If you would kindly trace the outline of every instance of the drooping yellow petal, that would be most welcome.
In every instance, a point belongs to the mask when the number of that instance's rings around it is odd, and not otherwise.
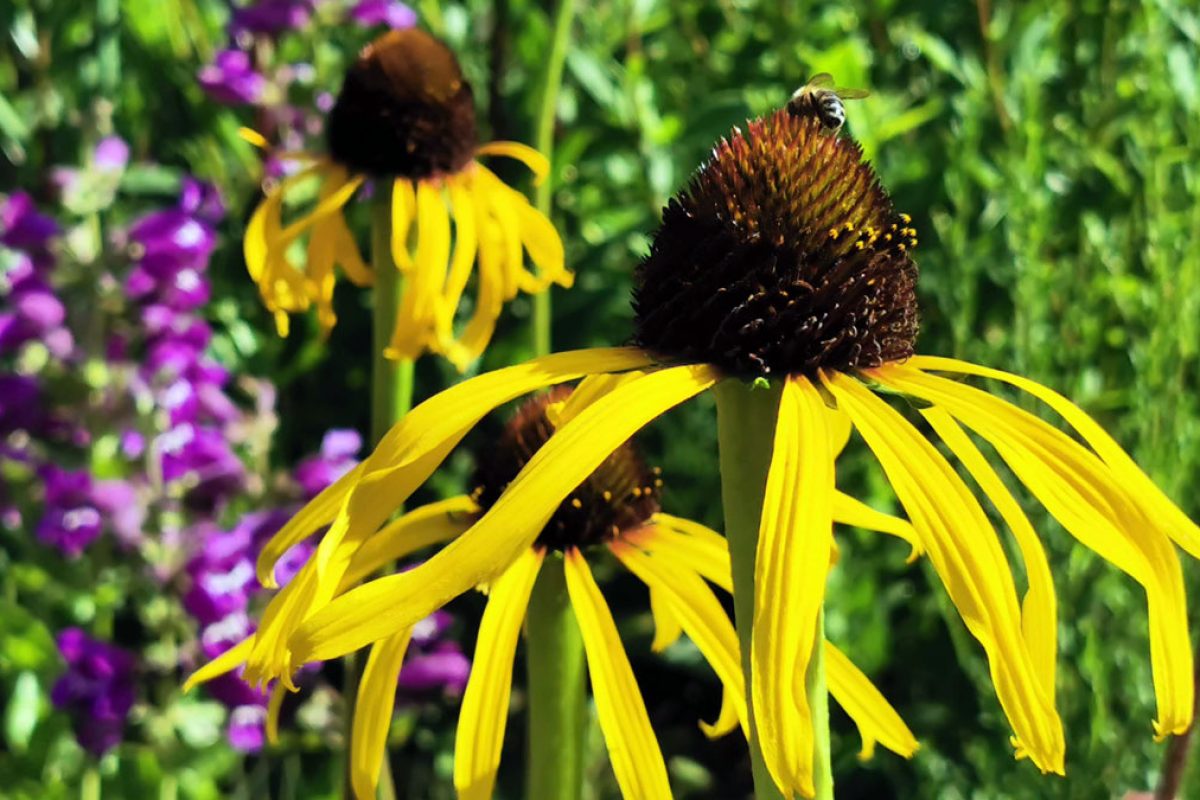
[[[653,587],[649,587],[649,597],[651,613],[655,628],[655,633],[651,646],[651,650],[656,653],[663,652],[680,638],[683,632],[682,626],[677,616],[673,611],[662,591]]]
[[[1141,505],[1146,516],[1153,521],[1177,544],[1194,557],[1200,558],[1200,528],[1167,497],[1108,433],[1086,413],[1060,393],[1021,376],[955,359],[915,355],[908,364],[918,369],[951,372],[974,375],[1006,382],[1040,399],[1066,420],[1111,469],[1115,471],[1133,499]]]
[[[289,693],[281,682],[276,682],[271,690],[268,703],[264,728],[267,742],[272,745],[277,745],[279,740],[279,718],[283,703]]]
[[[407,273],[412,270],[413,262],[408,246],[410,227],[416,215],[416,197],[413,182],[405,178],[398,178],[393,181],[391,204],[391,232],[390,247],[393,262],[397,269]]]
[[[492,507],[471,529],[414,570],[369,582],[345,594],[311,617],[292,637],[290,643],[298,663],[335,657],[389,634],[398,627],[412,624],[470,587],[489,582],[531,545],[559,504],[621,444],[652,419],[712,385],[718,376],[707,365],[664,368],[621,386],[601,398],[558,431],[534,455]],[[364,485],[372,481],[376,473],[364,477]],[[330,571],[340,577],[345,568],[334,569]],[[458,390],[474,381],[469,381],[454,387]]]
[[[453,339],[453,328],[456,312],[478,254],[478,242],[476,221],[475,201],[471,194],[470,178],[457,176],[448,180],[448,188],[455,229],[454,250],[450,266],[441,294],[439,313],[439,339]]]
[[[924,551],[919,537],[910,523],[905,520],[878,511],[856,499],[841,492],[836,492],[833,503],[833,517],[835,522],[860,528],[891,534],[909,543],[911,550],[906,562],[913,563]]]
[[[182,690],[185,694],[193,688],[234,670],[245,662],[253,646],[254,635],[251,634],[234,646],[202,666],[188,676],[183,685]]]
[[[486,168],[477,165],[476,177],[479,197],[483,199],[496,223],[493,229],[499,243],[500,271],[502,278],[502,299],[507,302],[515,297],[521,284],[521,279],[525,272],[523,266],[523,250],[520,235],[520,222],[515,206],[527,202],[523,196],[508,187]]]
[[[832,505],[834,477],[829,418],[817,389],[802,375],[786,381],[779,406],[771,461],[764,492],[755,567],[755,598],[751,652],[751,687],[755,729],[768,772],[785,797],[814,795],[812,715],[803,685],[816,640],[818,616],[823,604],[832,540]]]
[[[609,609],[582,555],[575,549],[565,554],[565,575],[568,592],[582,636],[599,723],[607,746],[614,773],[624,798],[642,800],[668,800],[672,797],[663,758],[647,714],[643,700]]]
[[[384,353],[391,359],[416,359],[422,352],[437,345],[437,321],[450,253],[450,220],[440,187],[427,181],[419,181],[416,190],[417,245],[413,265],[406,283],[392,338]]]
[[[668,559],[654,557],[633,546],[618,540],[610,544],[610,549],[623,565],[651,589],[657,593],[717,675],[731,701],[745,732],[749,732],[745,693],[738,639],[731,620],[713,591],[697,573],[675,565]]]
[[[1014,729],[1018,755],[1027,753],[1042,770],[1062,773],[1065,747],[1061,722],[1042,685],[1021,629],[1019,605],[1013,579],[998,539],[976,499],[941,454],[898,413],[852,377],[838,374],[821,378],[875,454],[924,544],[932,563],[967,626],[987,652],[992,680],[1002,707]]]
[[[520,239],[532,262],[539,270],[538,276],[547,286],[551,282],[556,282],[568,288],[573,284],[573,276],[565,269],[565,254],[562,242],[557,231],[547,217],[527,202],[514,203],[518,218]]]
[[[548,159],[534,148],[517,142],[507,141],[493,141],[479,146],[476,151],[477,155],[492,155],[505,156],[519,161],[529,168],[534,175],[536,184],[541,182],[548,175],[550,166]]]
[[[922,409],[922,414],[979,485],[983,492],[992,502],[1016,538],[1025,565],[1029,587],[1022,603],[1022,627],[1046,694],[1053,704],[1056,690],[1057,628],[1057,603],[1049,563],[1043,546],[1023,510],[980,451],[949,414],[939,408]]]
[[[469,496],[457,496],[420,507],[391,522],[371,537],[355,552],[338,590],[339,594],[347,590],[374,572],[423,548],[448,541],[462,534],[473,524],[479,511],[478,505]]]
[[[829,692],[855,723],[862,739],[862,749],[858,758],[864,760],[872,758],[876,742],[906,758],[911,758],[919,747],[917,740],[897,712],[865,675],[850,660],[845,654],[831,643],[826,642],[824,655]]]
[[[335,242],[336,263],[344,272],[349,280],[357,286],[364,287],[372,285],[374,278],[373,271],[363,258],[357,244],[344,219],[341,215],[335,215],[327,221]]]
[[[463,696],[455,744],[454,783],[460,800],[487,800],[491,798],[499,764],[508,715],[515,651],[533,586],[543,561],[544,551],[528,549],[492,584],[487,605],[481,621],[470,676]]]
[[[472,198],[474,204],[478,252],[477,293],[474,312],[464,328],[460,338],[444,342],[441,346],[446,356],[461,370],[481,355],[489,342],[504,303],[504,279],[502,267],[504,242],[498,224],[492,217],[486,193],[478,189],[478,181],[472,181]]]
[[[652,553],[657,553],[676,562],[682,567],[697,573],[727,592],[732,592],[732,577],[728,548],[723,538],[708,529],[717,539],[689,535],[680,529],[679,524],[690,522],[659,513],[652,520],[653,524],[625,535],[626,540]],[[688,523],[693,528],[704,528],[695,523]]]
[[[361,677],[355,703],[350,749],[350,778],[357,800],[374,800],[382,763],[386,755],[386,744],[394,707],[397,680],[411,636],[411,628],[405,628],[373,645]]]
[[[326,181],[332,184],[329,191],[325,192],[311,210],[284,228],[279,236],[281,248],[288,246],[307,230],[330,215],[340,213],[342,209],[365,180],[365,176],[349,176],[344,168],[330,162],[318,167]]]
[[[1133,496],[1130,484],[1097,456],[1040,419],[978,389],[908,368],[892,367],[871,374],[891,387],[930,400],[990,442],[1016,475],[1060,523],[1081,542],[1139,582],[1147,593],[1151,640],[1151,658],[1158,709],[1155,731],[1158,736],[1185,731],[1192,719],[1194,690],[1185,597],[1179,561],[1168,537]]]
[[[288,550],[318,529],[332,521],[343,501],[362,474],[363,468],[360,463],[323,490],[300,510],[275,534],[265,543],[256,562],[256,572],[258,580],[265,588],[279,588],[273,572],[276,563]]]
[[[708,723],[703,720],[699,720],[699,727],[707,739],[714,740],[727,735],[739,727],[741,721],[738,715],[738,708],[733,695],[729,690],[722,688],[722,700],[717,719],[712,723]],[[744,690],[742,696],[744,702]]]

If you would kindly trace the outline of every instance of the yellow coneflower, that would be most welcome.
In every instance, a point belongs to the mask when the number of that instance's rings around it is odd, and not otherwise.
[[[633,673],[610,612],[587,562],[606,550],[647,586],[656,630],[652,650],[660,652],[686,633],[724,685],[720,714],[714,724],[699,723],[707,736],[720,736],[748,723],[738,637],[710,583],[728,593],[733,587],[726,539],[701,525],[660,512],[661,471],[648,468],[631,441],[617,447],[554,511],[531,546],[489,583],[487,604],[480,624],[471,675],[464,694],[456,738],[454,781],[461,800],[487,800],[493,793],[507,721],[514,657],[533,586],[546,559],[561,559],[570,601],[581,631],[598,718],[622,795],[641,800],[671,797],[665,764]],[[563,388],[530,399],[516,414],[500,438],[480,454],[475,493],[418,509],[389,526],[358,552],[342,584],[347,587],[400,554],[460,534],[497,503],[515,477],[554,432],[580,410]],[[374,798],[393,709],[396,682],[411,631],[407,627],[374,642],[358,689],[351,746],[352,783],[359,800]],[[870,757],[877,742],[907,758],[919,746],[908,727],[861,671],[833,645],[828,645],[830,692],[860,728],[863,758]],[[916,542],[909,524],[839,495],[837,520],[890,533]],[[222,668],[206,667],[196,678],[209,679],[235,661],[227,658]]]
[[[823,133],[820,120],[781,111],[732,132],[664,213],[663,223],[637,276],[635,347],[564,352],[470,379],[424,402],[393,428],[364,463],[298,513],[263,552],[258,574],[269,581],[274,562],[293,542],[329,524],[310,566],[271,604],[246,668],[258,680],[287,675],[307,660],[332,658],[402,630],[470,587],[493,580],[530,548],[556,507],[614,450],[653,418],[722,381],[773,383],[779,402],[757,548],[749,704],[766,767],[784,795],[813,794],[813,728],[802,684],[814,647],[830,560],[837,425],[854,427],[876,455],[956,608],[986,653],[997,696],[1014,732],[1015,753],[1049,772],[1063,772],[1065,743],[1054,699],[1056,611],[1050,566],[1028,519],[959,422],[992,444],[1013,473],[1070,533],[1141,584],[1147,595],[1158,737],[1186,730],[1193,713],[1192,665],[1180,564],[1171,542],[1200,557],[1200,531],[1087,414],[1053,391],[1015,375],[950,359],[913,356],[917,324],[913,230],[907,216],[897,213],[855,142]],[[597,396],[537,452],[493,507],[463,535],[409,573],[374,580],[331,600],[353,556],[487,410],[530,391],[586,376],[627,372],[631,377]],[[915,398],[923,416],[1007,522],[1021,551],[1029,584],[1022,600],[995,529],[956,468],[885,397],[896,394]],[[995,396],[932,373],[971,375],[1006,382],[1037,397],[1063,416],[1082,442]]]
[[[336,323],[332,302],[338,267],[355,285],[369,285],[374,278],[342,216],[342,209],[368,180],[391,195],[391,254],[406,283],[387,357],[411,360],[427,350],[444,355],[461,370],[484,351],[504,303],[520,292],[545,292],[552,283],[571,286],[560,239],[548,219],[477,160],[484,156],[508,156],[524,163],[540,181],[549,173],[546,158],[525,144],[501,141],[478,145],[473,92],[452,52],[444,44],[419,29],[389,31],[365,47],[349,71],[327,121],[327,155],[284,154],[305,167],[273,188],[252,215],[244,240],[245,260],[281,335],[288,334],[289,314],[316,306],[321,327],[326,333]],[[316,206],[285,226],[282,219],[285,196],[300,184],[313,178],[321,182]],[[456,313],[476,262],[477,295],[472,316],[458,335],[454,326]],[[288,251],[307,234],[302,269],[292,263]],[[246,138],[259,145],[267,144],[257,133],[245,131]],[[532,273],[524,264],[525,252],[537,270]]]

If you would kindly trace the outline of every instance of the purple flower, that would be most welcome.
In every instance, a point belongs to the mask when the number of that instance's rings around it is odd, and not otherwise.
[[[183,178],[179,206],[183,211],[194,216],[210,225],[214,225],[224,217],[225,207],[219,192],[213,184],[195,179],[190,176]]]
[[[60,632],[57,638],[58,648],[68,667],[52,688],[51,697],[54,706],[71,716],[76,737],[80,745],[97,758],[121,742],[127,717],[135,698],[135,660],[132,654],[107,643],[91,638],[78,628],[70,628]]]
[[[357,464],[357,455],[362,446],[362,440],[357,431],[350,429],[332,429],[325,433],[319,454],[306,458],[296,467],[295,478],[300,485],[306,499],[311,499],[337,480]]]
[[[95,481],[92,486],[91,496],[97,507],[104,515],[105,521],[112,532],[121,543],[130,547],[135,546],[143,540],[143,528],[147,511],[143,500],[139,497],[134,485],[124,480],[109,480]]]
[[[203,540],[202,550],[188,563],[186,570],[192,584],[183,599],[184,608],[203,625],[210,625],[246,608],[250,595],[257,585],[251,550],[251,538],[248,530],[239,526],[231,531],[202,533],[203,529],[197,529]]]
[[[267,713],[265,704],[244,704],[233,707],[230,713],[227,734],[230,744],[235,750],[245,753],[255,753],[262,749],[265,742],[265,725]],[[232,680],[240,682],[240,678],[233,677]]]
[[[245,611],[237,611],[203,628],[200,635],[200,650],[205,660],[213,659],[230,649],[254,632],[255,626]]]
[[[13,352],[30,341],[41,340],[56,358],[66,358],[73,348],[73,338],[64,325],[66,314],[65,308],[46,280],[35,267],[31,258],[23,253],[4,277],[7,290],[7,300],[10,310],[0,313],[0,353]]]
[[[86,547],[102,533],[104,520],[94,495],[91,475],[85,470],[64,470],[52,465],[46,465],[40,472],[45,487],[44,510],[37,528],[37,538],[45,544],[55,547],[69,557],[78,557]]]
[[[39,386],[35,378],[26,375],[0,374],[0,437],[22,429],[33,433],[38,432],[45,425],[47,418]]]
[[[414,625],[408,656],[399,674],[398,689],[407,697],[439,691],[454,695],[461,694],[465,687],[470,670],[470,661],[465,657],[456,643],[443,638],[454,620],[446,611],[438,611]]]
[[[417,23],[417,16],[414,10],[405,4],[394,0],[360,0],[350,9],[349,16],[361,26],[367,27],[384,24],[393,29],[411,28]]]
[[[226,49],[217,53],[213,63],[205,66],[198,72],[198,80],[205,92],[217,102],[232,105],[254,104],[260,100],[267,80],[254,69],[249,54],[243,51]]]
[[[18,191],[9,195],[6,202],[0,205],[0,243],[12,249],[24,251],[31,254],[42,254],[52,238],[60,234],[59,225],[51,218],[37,212],[32,199],[27,193]]]
[[[164,482],[180,484],[184,488],[186,502],[194,509],[210,510],[242,487],[244,467],[220,431],[211,428],[201,427],[189,422],[176,426],[156,438],[161,460],[161,469]]]
[[[126,142],[118,136],[109,136],[100,140],[95,147],[93,155],[93,164],[95,168],[108,172],[119,172],[124,170],[129,160],[130,150]]]
[[[314,0],[260,0],[234,10],[230,28],[231,36],[236,38],[244,34],[263,34],[273,36],[305,26],[311,17]]]

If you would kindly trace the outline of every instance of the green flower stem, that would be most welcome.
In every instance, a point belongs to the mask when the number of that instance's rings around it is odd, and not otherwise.
[[[554,135],[557,103],[577,0],[560,0],[557,11],[552,44],[547,63],[534,143],[535,148],[553,162]],[[535,355],[544,355],[550,353],[552,316],[551,288],[533,297],[533,346]],[[549,218],[553,186],[553,167],[551,173],[535,189],[534,205]]]
[[[411,409],[413,393],[413,362],[409,360],[394,361],[385,357],[384,352],[391,339],[405,284],[391,257],[391,187],[381,182],[371,209],[371,261],[374,274],[373,311],[371,436],[372,445],[377,444],[392,426]],[[343,694],[346,705],[346,721],[345,736],[347,754],[344,778],[344,797],[354,797],[348,750],[351,742],[359,677],[359,664],[355,654],[345,657],[345,675]],[[390,769],[386,756],[379,780],[378,797],[395,798]]]
[[[722,497],[733,572],[735,617],[741,650],[748,702],[752,696],[750,660],[754,611],[755,561],[763,499],[774,441],[775,425],[782,386],[778,381],[769,387],[752,386],[737,380],[725,380],[716,387]],[[833,800],[829,741],[827,689],[825,679],[823,647],[824,612],[819,615],[817,643],[806,676],[806,690],[813,713],[814,737],[814,780],[817,800]],[[782,796],[775,786],[765,766],[755,733],[752,713],[751,751],[756,800],[779,800]]]
[[[404,288],[403,278],[391,259],[391,188],[381,184],[371,210],[371,258],[374,275],[373,341],[372,346],[372,444],[377,443],[383,436],[411,407],[413,392],[413,362],[407,359],[398,361],[385,358],[384,352],[391,340]]]
[[[80,788],[80,796],[81,800],[101,800],[101,777],[97,768],[94,764],[90,764],[85,770],[82,776]]]
[[[580,633],[567,592],[562,558],[547,556],[533,590],[526,619],[527,643],[527,677],[529,689],[529,776],[525,796],[542,800],[577,800],[583,792],[583,743],[587,726],[586,666]]]
[[[577,800],[583,793],[583,747],[587,724],[586,665],[580,633],[567,595],[562,561],[558,558],[548,558],[533,589],[527,613],[529,723],[528,780],[525,796],[548,800]],[[552,45],[547,62],[534,145],[537,150],[552,159],[556,108],[576,5],[575,0],[560,0],[556,14]],[[535,356],[551,353],[552,307],[549,289],[533,297],[532,342]],[[535,188],[534,206],[549,218],[553,185],[550,175]]]

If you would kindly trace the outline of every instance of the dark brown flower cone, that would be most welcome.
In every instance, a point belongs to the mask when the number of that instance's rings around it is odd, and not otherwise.
[[[453,53],[441,42],[419,29],[389,31],[366,46],[347,73],[327,125],[328,146],[331,157],[354,172],[380,177],[404,177],[416,180],[459,171],[472,160],[477,142],[474,96]]]
[[[910,256],[917,239],[906,215],[898,214],[855,141],[822,132],[819,120],[780,110],[721,141],[685,190],[668,204],[649,255],[637,269],[634,303],[636,323],[635,343],[670,361],[711,363],[738,377],[814,373],[816,369],[853,370],[905,359],[912,354],[918,323],[915,289],[917,269]]]

